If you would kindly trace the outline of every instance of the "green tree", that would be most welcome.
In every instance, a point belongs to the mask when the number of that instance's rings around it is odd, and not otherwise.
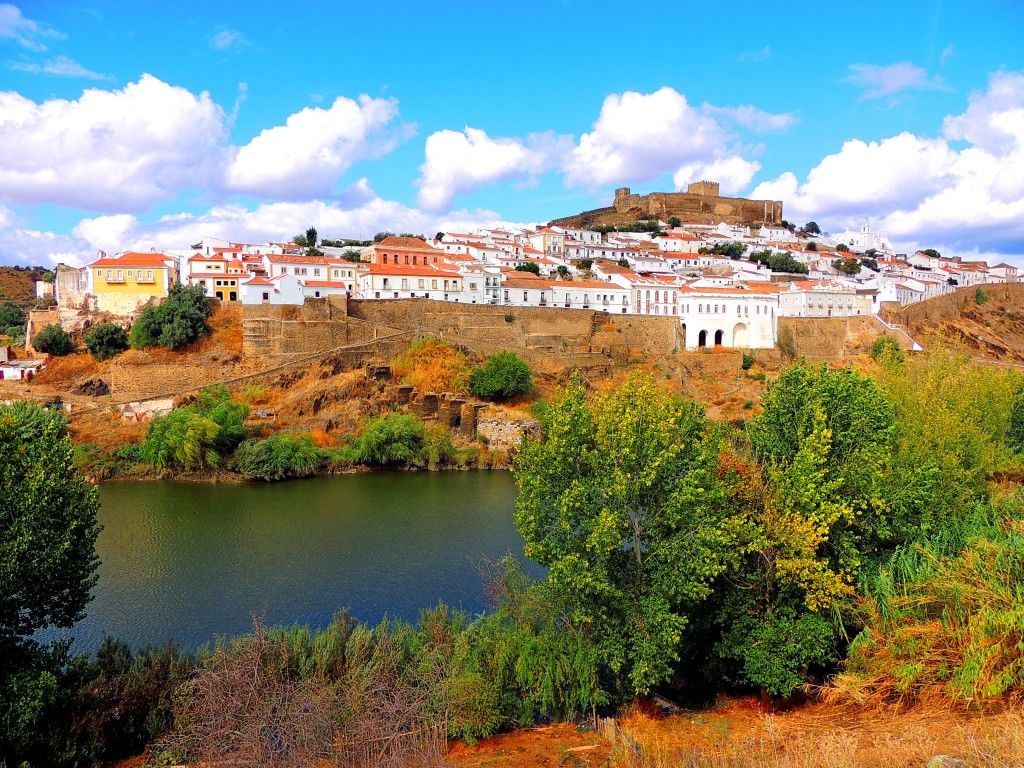
[[[817,243],[813,241],[811,241],[807,243],[807,250],[812,251],[817,251]]]
[[[536,275],[540,275],[540,265],[536,262],[528,261],[516,265],[515,271],[528,272]]]
[[[206,296],[202,286],[187,287],[182,284],[171,285],[168,297],[159,304],[146,307],[133,324],[130,336],[130,345],[136,349],[154,346],[163,346],[173,350],[194,343],[208,334],[211,330],[206,321],[212,312],[212,305]]]
[[[934,258],[941,258],[941,253],[933,248],[922,249],[921,253],[925,254]]]
[[[530,393],[534,387],[531,370],[527,363],[514,353],[509,351],[501,351],[491,356],[479,367],[473,370],[470,376],[469,389],[471,393],[480,397],[497,398],[506,398]]]
[[[61,414],[23,403],[0,407],[0,755],[15,765],[26,759],[42,765],[47,754],[52,764],[60,764],[52,757],[58,750],[47,732],[73,687],[66,680],[67,644],[44,647],[33,636],[46,628],[69,628],[84,616],[99,562],[94,549],[99,528],[95,519],[99,505],[96,487],[87,485],[74,469],[72,445]]]
[[[558,275],[563,279],[569,277],[570,273],[568,267],[563,265],[559,265],[556,270]]]
[[[670,395],[650,379],[634,373],[618,391],[601,393],[588,403],[584,385],[576,378],[552,401],[543,418],[541,438],[525,440],[516,455],[515,473],[519,488],[515,517],[528,556],[549,568],[548,586],[566,606],[565,621],[571,630],[592,637],[600,658],[623,698],[644,692],[670,677],[681,638],[694,611],[708,595],[710,582],[723,570],[725,496],[718,478],[719,438],[708,424],[701,407]]]
[[[815,221],[810,221],[805,225],[804,230],[806,233],[814,235],[820,235],[821,231],[819,226]]]
[[[579,268],[583,270],[590,270],[593,265],[593,259],[583,259],[578,262]]]
[[[27,317],[20,307],[9,301],[0,302],[0,333],[14,338],[21,337],[24,327]]]
[[[319,241],[318,233],[315,227],[311,227],[306,230],[305,235],[306,246],[311,249],[316,249]]]
[[[81,618],[95,581],[98,562],[93,548],[99,530],[96,520],[98,499],[96,487],[87,485],[73,467],[73,449],[62,414],[32,405],[19,403],[0,407],[0,672],[31,639],[34,632],[49,627],[70,627]]]
[[[731,485],[738,514],[731,523],[735,537],[729,571],[719,583],[711,608],[718,639],[713,645],[710,678],[760,686],[767,694],[786,696],[807,679],[812,667],[839,659],[842,633],[832,614],[852,597],[864,552],[877,548],[888,536],[887,505],[879,478],[893,474],[888,457],[896,432],[895,413],[876,382],[850,370],[832,371],[800,364],[785,370],[762,397],[762,413],[748,429],[752,465],[740,458]]]
[[[839,243],[836,247],[837,252],[848,253],[850,249],[847,245],[843,243]]]
[[[70,354],[74,349],[74,343],[69,335],[57,324],[48,324],[33,336],[32,345],[38,351],[57,356],[64,356]]]
[[[115,356],[129,347],[128,335],[122,327],[114,323],[101,323],[91,327],[85,334],[84,339],[86,346],[95,358],[100,361],[107,360]]]
[[[832,261],[832,266],[841,274],[849,276],[855,276],[860,272],[861,266],[857,259],[853,258],[838,258]]]
[[[670,227],[675,228],[680,227],[682,222],[680,218],[676,216],[671,216],[668,221]]]

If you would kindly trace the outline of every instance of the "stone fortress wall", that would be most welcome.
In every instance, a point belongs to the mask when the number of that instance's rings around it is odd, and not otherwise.
[[[753,200],[721,196],[719,182],[699,181],[689,185],[686,192],[635,194],[627,187],[616,189],[614,202],[611,207],[596,209],[550,222],[553,226],[576,227],[593,225],[635,222],[639,220],[658,219],[665,221],[675,215],[685,224],[717,224],[722,222],[741,225],[756,223],[779,226],[783,217],[783,201]]]

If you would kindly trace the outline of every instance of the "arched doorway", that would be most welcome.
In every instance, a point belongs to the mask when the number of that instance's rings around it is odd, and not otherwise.
[[[707,330],[700,330],[698,337],[698,347],[703,348],[707,346]]]
[[[722,346],[724,342],[724,331],[718,329],[715,333],[714,340],[715,346]]]
[[[742,323],[738,323],[734,328],[733,337],[733,347],[749,347],[748,329],[746,325]]]
[[[215,295],[216,299],[223,301],[223,292],[221,291],[216,291]]]

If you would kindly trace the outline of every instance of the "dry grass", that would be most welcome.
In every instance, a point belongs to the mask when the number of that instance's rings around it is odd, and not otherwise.
[[[468,356],[439,339],[431,337],[420,337],[413,342],[405,352],[392,360],[391,365],[394,376],[402,382],[413,386],[418,390],[425,392],[466,392],[469,380],[470,362]]]
[[[33,379],[33,386],[51,387],[56,390],[69,389],[77,385],[82,379],[99,375],[103,369],[103,364],[99,363],[87,352],[79,352],[62,357],[50,357],[46,367]]]
[[[925,765],[931,757],[941,753],[967,761],[969,765],[990,768],[1024,767],[1024,717],[1018,707],[991,714],[965,713],[942,707],[863,709],[814,704],[786,713],[763,712],[753,701],[740,701],[715,711],[660,717],[638,708],[623,717],[623,727],[637,739],[644,751],[643,758],[624,756],[618,764],[624,768],[660,768],[671,766],[709,768],[916,768]]]

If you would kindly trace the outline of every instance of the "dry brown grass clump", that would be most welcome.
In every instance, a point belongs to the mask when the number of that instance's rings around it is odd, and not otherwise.
[[[1010,708],[998,713],[966,715],[946,707],[917,707],[909,711],[892,708],[864,709],[815,704],[784,713],[763,712],[752,702],[738,702],[716,711],[687,713],[666,718],[635,710],[622,719],[623,726],[643,748],[642,757],[621,749],[619,765],[625,768],[664,768],[682,766],[697,768],[920,768],[934,755],[947,755],[981,768],[1007,768],[1024,766],[1024,716],[1018,708]]]
[[[435,337],[423,336],[413,341],[405,352],[392,360],[391,365],[394,376],[402,382],[413,386],[420,391],[443,392],[467,392],[470,369],[470,360],[466,354]]]

